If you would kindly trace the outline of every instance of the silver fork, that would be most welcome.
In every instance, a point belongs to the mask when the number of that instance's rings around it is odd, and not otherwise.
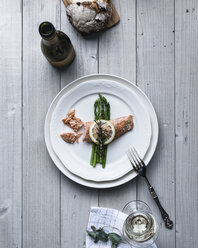
[[[170,220],[169,216],[162,206],[154,189],[149,182],[146,176],[146,167],[144,162],[139,156],[135,148],[131,148],[127,151],[127,155],[130,161],[133,168],[138,174],[144,178],[147,184],[149,191],[150,192],[158,207],[162,216],[163,221],[164,219],[165,225],[168,229],[172,229],[173,227],[173,222],[174,221]]]

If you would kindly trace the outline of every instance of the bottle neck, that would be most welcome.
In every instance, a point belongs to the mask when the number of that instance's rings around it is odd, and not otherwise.
[[[53,45],[58,42],[58,36],[56,32],[55,33],[52,38],[48,39],[44,38],[44,36],[42,40],[43,44],[48,45]]]
[[[48,22],[42,22],[39,27],[39,32],[43,40],[43,43],[46,45],[51,45],[55,44],[58,40],[58,38],[56,30],[52,23]]]

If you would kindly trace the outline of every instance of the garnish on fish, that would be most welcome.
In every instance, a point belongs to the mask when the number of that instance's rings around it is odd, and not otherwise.
[[[90,126],[89,131],[89,135],[92,141],[93,142],[98,145],[106,145],[110,143],[111,143],[115,136],[115,129],[113,125],[109,121],[105,120],[100,120],[93,122]]]
[[[118,138],[127,132],[133,129],[133,116],[131,115],[123,117],[122,117],[111,120],[110,119],[110,123],[115,127],[115,135],[114,140]],[[93,122],[86,122],[85,125],[83,136],[83,141],[86,142],[91,143],[92,141],[89,134],[89,129]]]

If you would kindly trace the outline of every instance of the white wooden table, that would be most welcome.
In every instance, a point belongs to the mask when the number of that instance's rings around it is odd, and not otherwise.
[[[83,39],[71,26],[66,17],[65,8],[61,0],[15,0],[0,0],[0,7],[0,122],[0,248],[85,248],[85,233],[90,206],[95,205],[120,209],[130,200],[139,199],[147,202],[160,221],[160,235],[157,243],[160,248],[197,248],[198,220],[198,139],[197,135],[198,105],[198,0],[113,0],[121,17],[121,21],[119,25],[95,38],[90,40]],[[58,171],[51,160],[46,149],[44,139],[44,119],[49,105],[57,93],[66,85],[73,80],[81,76],[100,72],[118,75],[130,80],[138,85],[149,97],[155,108],[159,119],[160,133],[158,146],[155,154],[149,166],[148,175],[159,196],[164,207],[174,221],[175,225],[172,231],[166,230],[160,218],[159,212],[149,194],[145,185],[140,178],[132,181],[120,187],[106,190],[96,190],[80,186],[68,179]],[[55,26],[68,34],[72,41],[76,51],[76,59],[70,67],[61,71],[52,68],[41,54],[38,27],[41,21],[50,20]]]

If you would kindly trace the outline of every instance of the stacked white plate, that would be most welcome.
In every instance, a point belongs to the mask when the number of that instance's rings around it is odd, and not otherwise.
[[[82,185],[97,188],[106,188],[118,186],[133,179],[136,175],[127,157],[126,152],[129,147],[135,147],[139,154],[144,160],[145,164],[148,164],[154,153],[157,144],[158,136],[158,125],[156,113],[151,103],[147,97],[137,86],[122,78],[110,75],[102,74],[98,74],[80,78],[71,83],[67,86],[57,95],[49,108],[46,118],[45,125],[45,139],[47,148],[50,155],[55,164],[61,171],[65,175],[72,180]],[[98,96],[98,92],[104,95],[110,103],[111,109],[111,119],[126,116],[133,114],[134,126],[133,130],[127,133],[118,139],[109,144],[107,162],[104,170],[99,163],[94,169],[90,164],[90,160],[92,145],[85,143],[80,140],[80,144],[68,144],[61,139],[60,134],[66,132],[74,132],[61,121],[66,116],[70,109],[76,109],[76,116],[85,122],[94,120],[94,103]]]

